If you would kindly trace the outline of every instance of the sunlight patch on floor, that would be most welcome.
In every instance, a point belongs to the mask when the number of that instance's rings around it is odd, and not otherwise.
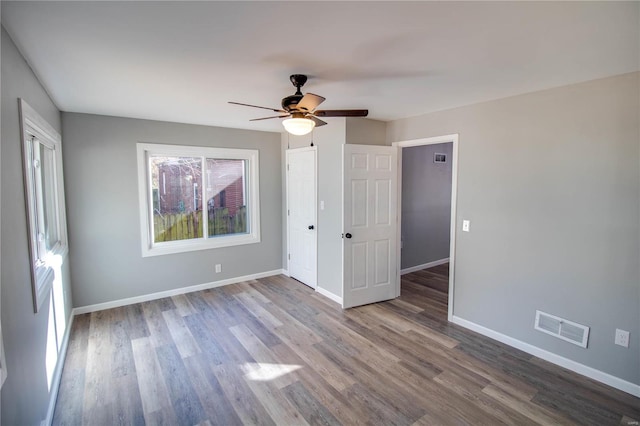
[[[268,381],[276,379],[301,368],[303,366],[297,365],[265,363],[246,363],[241,366],[246,378],[253,381]]]

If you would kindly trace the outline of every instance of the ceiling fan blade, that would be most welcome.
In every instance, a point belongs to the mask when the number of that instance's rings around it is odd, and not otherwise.
[[[285,115],[273,116],[260,118],[252,119],[248,120],[251,121],[257,121],[269,119],[278,118],[283,118],[291,116],[289,115],[291,114],[286,114]]]
[[[314,116],[323,117],[366,117],[368,114],[368,110],[364,109],[352,109],[348,110],[322,110],[314,111],[313,114]]]
[[[316,127],[322,126],[327,124],[326,122],[315,117],[311,115],[308,115],[304,118],[307,118],[313,121],[314,121]]]
[[[287,113],[288,112],[281,109],[277,109],[266,107],[259,106],[242,103],[235,102],[229,101],[228,103],[232,104],[237,105],[252,107],[270,110],[271,111],[283,113]]]
[[[313,111],[320,104],[325,101],[324,97],[310,93],[306,93],[301,100],[297,103],[297,109],[309,112]]]

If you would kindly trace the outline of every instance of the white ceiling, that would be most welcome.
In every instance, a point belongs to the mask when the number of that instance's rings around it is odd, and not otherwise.
[[[318,2],[55,2],[2,1],[2,23],[61,110],[260,130],[281,131],[279,120],[248,122],[250,118],[269,116],[271,112],[226,104],[234,101],[279,108],[280,99],[295,92],[288,78],[291,73],[309,74],[310,80],[303,89],[326,97],[323,109],[368,108],[372,119],[390,120],[633,71],[640,70],[640,3],[636,2]]]

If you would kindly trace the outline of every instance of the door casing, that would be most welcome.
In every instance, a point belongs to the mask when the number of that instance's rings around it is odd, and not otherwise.
[[[454,312],[455,258],[455,247],[457,223],[457,186],[458,164],[458,152],[459,134],[450,134],[441,136],[395,142],[391,145],[399,147],[398,158],[398,197],[397,246],[400,247],[401,241],[401,220],[402,214],[401,210],[402,198],[402,148],[443,143],[452,143],[452,170],[451,193],[451,212],[449,274],[448,313],[448,321],[452,321]],[[399,266],[400,264],[401,250],[397,250],[397,260]],[[400,280],[400,268],[398,268],[398,280]]]

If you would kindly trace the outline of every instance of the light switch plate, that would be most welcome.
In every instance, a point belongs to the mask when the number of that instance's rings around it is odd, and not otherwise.
[[[469,232],[470,230],[470,221],[468,220],[463,220],[462,225],[462,230],[465,232]]]

